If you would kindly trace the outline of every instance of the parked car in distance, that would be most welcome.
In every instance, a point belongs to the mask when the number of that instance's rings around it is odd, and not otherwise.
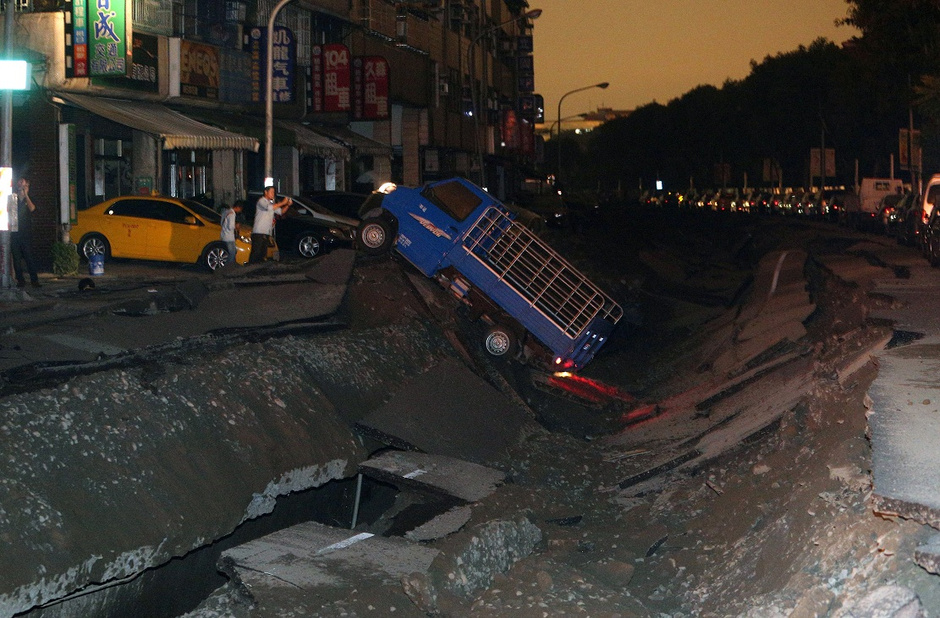
[[[930,265],[935,267],[940,266],[940,211],[934,207],[928,220],[924,226],[922,234],[921,243],[922,250]]]
[[[348,239],[348,233],[341,230],[328,227],[322,220],[313,216],[309,208],[295,201],[285,214],[275,216],[274,238],[279,250],[293,253],[304,258],[312,258],[329,251]],[[257,202],[262,192],[249,191],[242,214],[246,226],[250,229],[254,219]],[[278,195],[275,199],[279,200],[282,196]]]
[[[227,246],[221,240],[221,217],[217,212],[193,200],[154,196],[123,196],[110,199],[77,213],[77,222],[70,229],[71,238],[77,242],[79,254],[87,260],[96,255],[111,257],[200,264],[213,271],[226,263],[229,258]],[[250,252],[250,238],[243,237],[236,240],[236,263],[246,263]]]
[[[898,244],[910,246],[916,246],[922,233],[924,223],[921,197],[916,193],[909,193],[907,201],[902,203],[898,209],[898,219],[895,231],[895,237]]]
[[[877,217],[881,225],[881,231],[886,235],[892,236],[895,232],[897,227],[899,213],[899,209],[910,194],[908,193],[893,193],[883,197],[879,205],[878,213]]]

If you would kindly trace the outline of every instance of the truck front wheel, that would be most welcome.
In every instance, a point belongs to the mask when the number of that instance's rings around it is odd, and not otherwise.
[[[387,219],[380,217],[374,217],[363,220],[360,224],[357,230],[357,239],[360,247],[367,255],[381,255],[389,251],[393,238],[393,231],[392,226]]]
[[[497,357],[504,357],[510,355],[514,352],[516,345],[516,338],[513,332],[507,328],[501,325],[494,325],[487,330],[484,339],[484,346],[486,351],[491,355]]]

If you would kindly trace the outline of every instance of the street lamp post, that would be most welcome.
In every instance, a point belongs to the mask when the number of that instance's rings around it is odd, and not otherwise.
[[[575,89],[566,93],[559,99],[557,121],[558,126],[557,133],[557,142],[556,146],[557,154],[556,185],[557,188],[560,175],[562,158],[561,155],[561,145],[560,138],[562,127],[562,123],[563,119],[561,114],[562,104],[565,98],[572,94],[583,91],[595,88],[605,89],[609,86],[609,82],[602,82],[600,83]]]
[[[477,99],[476,82],[474,75],[476,47],[482,38],[506,25],[522,19],[537,19],[542,13],[542,9],[532,9],[520,15],[488,28],[475,37],[468,48],[467,59],[467,74],[470,80],[471,94],[471,111],[474,121],[474,135],[477,164],[480,170],[481,187],[486,189],[486,179],[483,158],[479,117],[480,107]]]
[[[280,0],[273,8],[269,17],[267,28],[266,55],[266,80],[267,78],[265,97],[265,172],[264,186],[273,185],[273,164],[272,160],[273,120],[273,39],[274,24],[277,14],[290,0]]]
[[[570,115],[560,119],[553,121],[549,128],[548,135],[551,136],[555,134],[555,129],[556,125],[558,125],[560,121],[565,121],[577,118],[585,119],[591,114],[587,113],[578,113],[580,114]]]

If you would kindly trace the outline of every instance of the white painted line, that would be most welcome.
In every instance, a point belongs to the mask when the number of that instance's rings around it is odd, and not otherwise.
[[[374,536],[372,533],[361,533],[323,548],[317,551],[316,554],[320,555],[348,547],[358,542],[365,540]]]

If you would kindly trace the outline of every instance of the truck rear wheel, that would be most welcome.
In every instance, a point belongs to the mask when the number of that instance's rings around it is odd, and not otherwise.
[[[392,226],[388,220],[382,217],[374,217],[363,220],[360,224],[357,230],[357,237],[358,243],[363,252],[369,255],[381,255],[389,251],[393,238],[393,231]]]
[[[510,356],[514,353],[516,346],[516,338],[513,332],[504,326],[500,325],[494,325],[487,329],[484,339],[484,346],[486,351],[491,355],[497,357],[503,357]]]

